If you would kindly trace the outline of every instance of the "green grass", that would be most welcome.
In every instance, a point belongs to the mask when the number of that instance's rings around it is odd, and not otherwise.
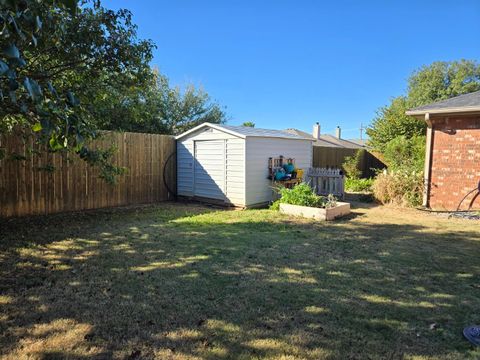
[[[359,209],[349,218],[329,223],[320,223],[283,216],[270,210],[220,211],[203,207],[178,204],[166,204],[155,207],[89,212],[0,222],[0,356],[13,359],[33,358],[226,359],[452,359],[479,358],[480,354],[462,338],[463,326],[480,322],[480,236],[479,222],[439,218],[415,211],[382,207]]]

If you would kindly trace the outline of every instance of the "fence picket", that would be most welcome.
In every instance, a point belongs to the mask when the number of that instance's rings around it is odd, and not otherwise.
[[[0,217],[42,214],[133,204],[150,203],[169,200],[169,193],[164,187],[163,174],[164,160],[176,151],[175,139],[167,135],[104,132],[104,137],[93,142],[93,147],[104,148],[112,144],[119,146],[112,162],[119,166],[127,167],[128,173],[120,177],[116,185],[109,185],[98,177],[99,171],[94,167],[89,166],[71,154],[66,155],[58,153],[50,154],[32,141],[25,146],[23,138],[17,135],[0,135],[0,145],[6,152],[5,158],[0,160]],[[165,168],[166,176],[170,189],[175,189],[175,168],[170,164]],[[10,154],[26,155],[26,160],[15,159]],[[54,165],[55,169],[53,173],[44,169],[49,165]],[[25,151],[29,147],[39,151]]]
[[[309,168],[307,172],[306,177],[307,181],[310,185],[316,192],[319,195],[325,195],[332,194],[339,197],[344,198],[344,177],[343,173],[340,169],[318,168]]]

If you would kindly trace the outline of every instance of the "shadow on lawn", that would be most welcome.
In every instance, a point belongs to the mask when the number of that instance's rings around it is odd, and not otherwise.
[[[473,321],[480,308],[478,295],[479,257],[479,234],[475,232],[432,232],[420,225],[372,224],[353,220],[324,224],[288,220],[266,211],[222,212],[196,207],[170,205],[160,208],[119,212],[96,212],[82,217],[65,215],[32,220],[27,228],[17,219],[2,228],[0,302],[3,315],[0,319],[0,352],[15,358],[31,353],[41,358],[103,358],[114,357],[147,358],[160,357],[245,358],[289,355],[300,358],[402,358],[407,355],[465,357],[470,349],[461,337],[461,328]]]

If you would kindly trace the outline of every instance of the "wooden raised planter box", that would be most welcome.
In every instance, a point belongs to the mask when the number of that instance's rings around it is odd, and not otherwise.
[[[350,204],[343,202],[337,202],[337,206],[330,208],[318,208],[303,206],[280,203],[280,212],[290,215],[296,216],[300,216],[308,218],[313,218],[317,220],[324,221],[329,221],[334,219],[340,217],[350,214]]]

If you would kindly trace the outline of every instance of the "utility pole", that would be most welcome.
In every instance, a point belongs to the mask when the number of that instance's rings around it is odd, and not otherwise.
[[[361,123],[360,130],[360,140],[363,140],[363,131],[366,130],[366,127],[363,127],[363,123]]]

